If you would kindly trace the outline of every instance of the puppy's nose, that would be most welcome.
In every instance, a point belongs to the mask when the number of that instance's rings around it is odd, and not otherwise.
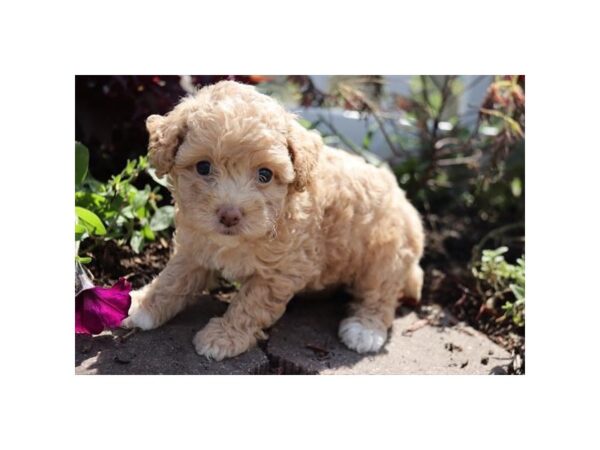
[[[233,206],[222,206],[217,211],[217,215],[221,224],[225,225],[226,227],[230,227],[234,226],[239,223],[242,217],[241,209]]]

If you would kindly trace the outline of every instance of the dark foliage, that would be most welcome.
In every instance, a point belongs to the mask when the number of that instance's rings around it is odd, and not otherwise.
[[[187,85],[183,84],[181,76],[75,76],[76,109],[75,120],[76,140],[85,144],[90,150],[90,165],[96,178],[104,182],[118,170],[126,165],[127,161],[146,154],[148,139],[144,121],[150,114],[165,114],[186,94],[192,86],[199,87],[225,79],[232,79],[246,83],[255,83],[251,76],[207,76],[197,75],[189,77]]]

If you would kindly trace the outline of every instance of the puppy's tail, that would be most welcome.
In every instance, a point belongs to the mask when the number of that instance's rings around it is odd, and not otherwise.
[[[406,301],[410,303],[419,303],[421,299],[422,288],[423,286],[424,273],[422,269],[417,262],[412,265],[407,276],[402,294],[402,301]]]

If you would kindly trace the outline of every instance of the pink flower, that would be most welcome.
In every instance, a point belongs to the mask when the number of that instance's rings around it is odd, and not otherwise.
[[[131,301],[130,293],[131,289],[131,284],[124,278],[120,278],[119,281],[110,288],[95,287],[90,283],[84,283],[84,288],[76,295],[75,306],[75,329],[76,333],[89,334],[100,334],[104,329],[118,327],[127,316]]]

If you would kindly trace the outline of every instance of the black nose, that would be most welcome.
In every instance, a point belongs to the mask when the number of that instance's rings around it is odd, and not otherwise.
[[[221,224],[225,225],[227,227],[232,227],[239,223],[242,217],[242,213],[239,208],[231,206],[225,206],[219,208],[217,212],[218,217]]]

